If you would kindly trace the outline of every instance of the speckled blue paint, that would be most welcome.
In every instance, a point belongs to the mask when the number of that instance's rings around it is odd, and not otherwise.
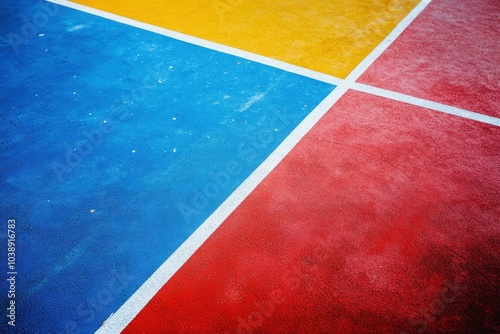
[[[17,328],[7,327],[6,316],[1,316],[1,331],[28,333],[91,333],[131,295],[275,148],[335,86],[327,84],[82,13],[54,5],[46,23],[14,50],[10,43],[14,35],[23,36],[23,26],[42,10],[37,2],[7,0],[0,3],[0,99],[2,116],[0,144],[1,176],[1,223],[6,224],[8,217],[17,219]],[[3,308],[7,305],[7,285],[2,278],[0,295]],[[6,261],[6,251],[1,251],[2,269]],[[6,245],[6,234],[1,233],[1,244]]]

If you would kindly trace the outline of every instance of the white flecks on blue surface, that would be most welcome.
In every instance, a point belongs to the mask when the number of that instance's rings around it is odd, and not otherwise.
[[[83,29],[84,28],[88,27],[88,25],[80,24],[78,25],[76,25],[67,29],[68,32],[71,32]]]
[[[252,96],[246,104],[240,108],[239,112],[241,112],[245,111],[249,108],[255,103],[261,100],[267,93],[267,92],[265,93],[259,93]]]

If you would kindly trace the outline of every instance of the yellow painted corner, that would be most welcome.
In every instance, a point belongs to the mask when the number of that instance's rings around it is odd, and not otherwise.
[[[129,0],[125,2],[116,0],[76,0],[75,2],[136,20],[237,48],[338,77],[345,78],[394,28],[419,2],[419,0],[342,0],[337,1],[311,0],[280,1],[272,0],[225,0],[205,1],[189,0],[170,2],[155,0]]]

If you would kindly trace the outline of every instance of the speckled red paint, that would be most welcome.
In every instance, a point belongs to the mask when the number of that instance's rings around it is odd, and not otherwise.
[[[499,50],[500,32],[499,18],[500,14],[500,4],[498,0],[471,0],[466,1],[444,0],[434,0],[388,49],[361,78],[360,82],[461,108],[500,118],[500,54]]]
[[[500,130],[496,127],[357,92],[349,91],[238,208],[158,293],[123,332],[130,333],[356,333],[446,332],[461,333],[498,331],[499,295],[498,291],[500,254],[498,250],[500,206]]]

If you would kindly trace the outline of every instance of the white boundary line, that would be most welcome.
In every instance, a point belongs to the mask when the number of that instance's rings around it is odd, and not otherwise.
[[[500,126],[500,118],[497,118],[490,116],[473,112],[463,109],[427,100],[403,94],[396,92],[375,87],[359,83],[355,83],[351,88],[355,90],[371,94],[406,103],[449,114],[485,123],[497,126]]]
[[[335,103],[353,86],[354,82],[424,9],[430,1],[423,0],[398,25],[370,55],[356,67],[354,71],[344,80],[336,82],[337,86],[287,137],[255,171],[219,206],[197,230],[186,240],[120,308],[106,320],[102,327],[97,330],[97,334],[120,333],[135,317],[140,312],[159,290],[194,253],[239,205],[278,164]],[[287,67],[277,67],[288,71]],[[240,51],[237,56],[241,56]]]
[[[266,57],[252,53],[169,30],[64,0],[46,0],[54,3],[159,34],[192,44],[239,57],[337,86],[290,134],[271,154],[205,221],[141,286],[121,307],[106,320],[102,327],[97,330],[97,334],[119,333],[129,324],[159,290],[195,252],[239,205],[278,164],[333,105],[350,89],[356,90],[420,106],[447,113],[496,125],[500,125],[500,119],[483,115],[425,100],[361,84],[355,82],[429,4],[432,0],[422,0],[396,27],[350,74],[345,80]]]
[[[308,69],[278,60],[253,53],[188,35],[174,31],[149,24],[107,12],[96,9],[69,1],[63,0],[47,0],[48,1],[60,5],[114,21],[155,33],[188,43],[235,56],[280,69],[288,72],[297,74],[320,81],[336,85],[339,85],[343,80],[333,76]]]

